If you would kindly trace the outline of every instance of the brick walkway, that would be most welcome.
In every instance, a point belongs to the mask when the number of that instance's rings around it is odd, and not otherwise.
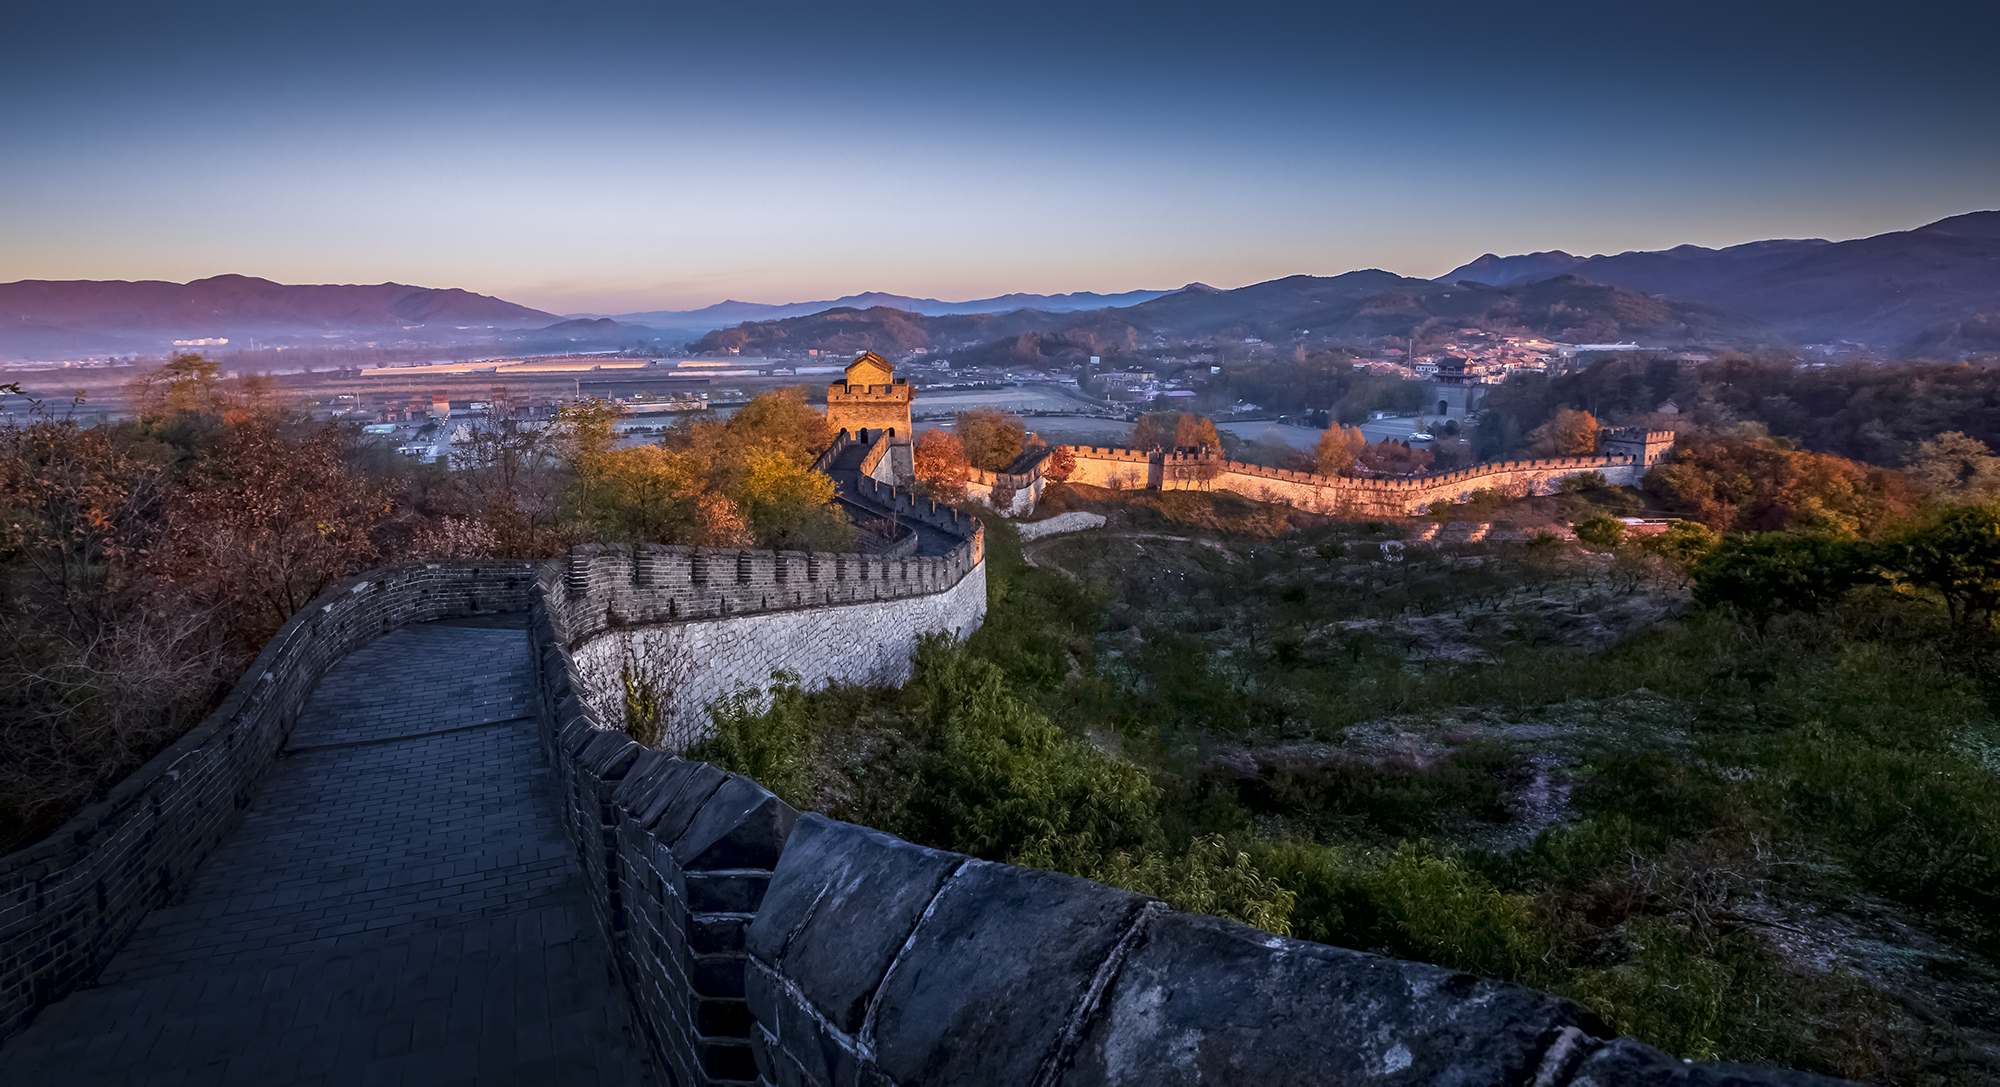
[[[552,780],[537,746],[530,714],[525,632],[487,619],[404,627],[350,656],[327,674],[292,735],[291,748],[237,830],[206,862],[181,900],[150,915],[97,981],[50,1008],[0,1053],[0,1084],[102,1084],[637,1084],[651,1082],[558,824]]]

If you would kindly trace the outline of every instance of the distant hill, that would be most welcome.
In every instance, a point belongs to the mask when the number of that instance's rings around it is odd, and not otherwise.
[[[182,284],[159,281],[20,281],[0,285],[0,354],[29,357],[71,352],[163,351],[171,338],[270,337],[380,332],[417,326],[458,331],[460,327],[542,326],[561,319],[548,313],[468,291],[387,283],[375,285],[287,285],[256,277],[224,275]]]
[[[0,318],[30,317],[49,324],[114,329],[175,329],[192,333],[218,326],[280,325],[355,328],[445,323],[540,324],[561,320],[556,315],[458,289],[438,289],[391,283],[375,285],[286,285],[255,277],[224,275],[182,284],[159,281],[22,281],[0,285]]]
[[[1437,282],[1448,283],[1468,281],[1497,286],[1539,280],[1571,272],[1588,258],[1574,256],[1558,250],[1506,257],[1488,253],[1438,278]]]
[[[2000,350],[2000,211],[1983,211],[1948,218],[1919,228],[1841,242],[1817,239],[1760,241],[1715,250],[1688,245],[1662,251],[1638,251],[1581,259],[1562,272],[1623,289],[1700,304],[1753,320],[1798,343],[1853,341],[1895,354],[1948,356],[1959,352]],[[1551,254],[1498,257],[1488,254],[1440,278],[1443,283],[1470,279],[1518,286],[1556,274],[1536,260]]]

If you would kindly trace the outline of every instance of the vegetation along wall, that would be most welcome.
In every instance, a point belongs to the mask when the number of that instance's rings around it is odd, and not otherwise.
[[[234,829],[283,748],[303,702],[332,663],[398,626],[440,618],[522,610],[528,606],[533,569],[530,564],[487,561],[416,564],[382,569],[336,585],[283,625],[218,710],[44,840],[0,859],[0,1042],[19,1031],[33,1013],[93,978],[149,911],[167,904],[219,842]]]

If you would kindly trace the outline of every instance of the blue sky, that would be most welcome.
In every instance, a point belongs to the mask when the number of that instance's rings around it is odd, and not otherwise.
[[[2000,71],[1984,53],[2000,28],[1987,5],[1561,4],[799,4],[197,3],[52,5],[13,18],[0,97],[0,278],[193,278],[233,271],[290,282],[406,282],[467,288],[562,312],[694,307],[727,298],[783,302],[875,290],[942,297],[1250,282],[1371,267],[1431,277],[1481,253],[1557,248],[1584,253],[1797,236],[1856,237],[2000,205]]]

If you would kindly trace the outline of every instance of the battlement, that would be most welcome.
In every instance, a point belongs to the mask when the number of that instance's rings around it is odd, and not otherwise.
[[[956,584],[983,559],[983,526],[976,526],[965,543],[946,555],[925,557],[863,554],[699,548],[673,545],[583,545],[572,550],[561,565],[562,595],[550,598],[552,607],[560,608],[573,645],[617,628],[749,615],[921,596],[942,592]],[[918,517],[916,510],[898,509],[899,515]]]

